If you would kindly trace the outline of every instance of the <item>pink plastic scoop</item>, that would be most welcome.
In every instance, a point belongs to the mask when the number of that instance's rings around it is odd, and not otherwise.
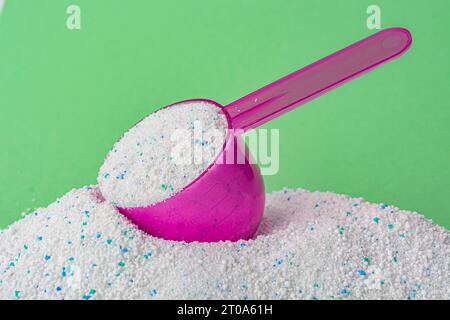
[[[250,239],[257,229],[263,215],[265,198],[264,183],[257,165],[250,163],[250,155],[244,144],[242,144],[238,133],[255,128],[289,111],[314,99],[339,86],[400,56],[410,47],[412,40],[409,30],[401,28],[391,28],[379,32],[314,63],[288,75],[223,107],[219,104],[210,100],[198,99],[187,101],[207,101],[216,105],[227,116],[229,129],[241,129],[228,134],[221,153],[216,161],[195,180],[174,196],[162,202],[141,208],[118,208],[121,212],[145,231],[152,235],[170,240],[212,242],[224,240]],[[223,164],[223,160],[231,151],[235,159],[245,156],[245,163],[237,162]]]

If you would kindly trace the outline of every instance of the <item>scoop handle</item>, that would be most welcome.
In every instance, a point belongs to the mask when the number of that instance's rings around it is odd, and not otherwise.
[[[381,65],[398,57],[408,50],[412,42],[411,32],[403,28],[390,28],[379,32],[351,45],[301,69],[294,72],[231,103],[224,107],[231,119],[232,128],[246,131],[257,127],[346,83],[372,70]]]

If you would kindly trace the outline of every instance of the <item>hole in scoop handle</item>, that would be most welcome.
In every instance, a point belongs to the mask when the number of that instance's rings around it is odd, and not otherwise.
[[[391,28],[379,32],[345,48],[312,64],[290,74],[225,106],[226,112],[230,115],[233,128],[245,131],[255,128],[287,112],[316,98],[337,87],[368,72],[385,63],[394,59],[407,51],[411,44],[412,40],[410,32],[402,28]]]

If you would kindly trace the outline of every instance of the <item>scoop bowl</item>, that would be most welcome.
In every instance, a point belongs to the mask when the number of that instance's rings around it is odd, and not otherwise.
[[[214,161],[201,175],[175,195],[161,202],[144,207],[125,208],[119,207],[118,210],[140,228],[151,235],[168,240],[186,241],[213,242],[229,240],[234,241],[251,238],[257,230],[263,215],[265,200],[265,192],[264,183],[258,166],[251,161],[251,154],[239,136],[233,134],[233,130],[228,130],[222,150]],[[222,106],[214,101],[203,99],[194,99],[180,102],[206,102],[216,105],[226,115],[228,122],[228,129],[232,129],[230,118]],[[165,108],[170,108],[173,104]]]

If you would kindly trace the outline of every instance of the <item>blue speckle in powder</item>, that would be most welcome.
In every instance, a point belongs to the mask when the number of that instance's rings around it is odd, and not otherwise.
[[[358,270],[357,271],[360,276],[366,276],[366,272],[364,270],[360,269]]]

